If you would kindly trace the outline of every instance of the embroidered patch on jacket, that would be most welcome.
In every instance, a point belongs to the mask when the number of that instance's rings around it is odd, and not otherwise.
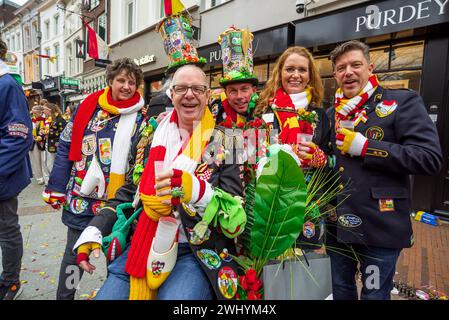
[[[193,245],[198,246],[202,244],[210,238],[211,230],[208,228],[203,238],[199,237],[193,229],[189,228],[187,228],[189,243]]]
[[[338,223],[344,227],[352,228],[359,227],[362,223],[362,219],[359,217],[355,215],[351,214],[344,214],[338,218]]]
[[[207,249],[204,249],[197,251],[197,255],[201,262],[206,265],[207,268],[211,270],[216,269],[218,269],[221,265],[221,260],[217,253],[211,250]]]
[[[188,204],[182,203],[183,208],[187,214],[188,216],[193,217],[196,215],[196,210],[192,205]]]
[[[373,127],[368,128],[365,133],[365,136],[369,139],[375,140],[382,141],[384,137],[384,133],[383,129],[377,126],[373,126]]]
[[[385,100],[381,102],[376,106],[376,114],[381,118],[387,117],[388,116],[392,114],[396,109],[398,105],[396,101],[394,100],[387,101]]]
[[[111,145],[111,139],[109,138],[101,138],[103,139],[99,139],[99,146],[100,160],[102,164],[109,165],[111,162],[112,153],[111,150],[112,146]]]
[[[77,171],[81,171],[85,169],[86,165],[86,156],[82,156],[82,159],[79,161],[75,162],[75,167]]]
[[[71,141],[72,132],[73,122],[68,122],[61,134],[60,139],[66,142],[71,142]]]
[[[96,149],[96,142],[95,135],[93,134],[86,136],[83,138],[82,147],[82,153],[87,156],[93,155],[95,153]]]
[[[29,129],[26,125],[18,123],[8,124],[8,135],[11,136],[16,136],[26,139],[28,135]]]
[[[70,207],[71,211],[75,214],[80,214],[84,212],[88,207],[88,203],[87,201],[80,198],[75,198],[71,200]]]
[[[395,211],[394,199],[379,199],[379,210],[382,212],[388,212]]]
[[[315,233],[315,226],[312,222],[308,221],[304,223],[303,228],[303,235],[308,239],[314,237]]]
[[[217,280],[220,293],[226,298],[228,299],[232,299],[236,295],[238,283],[237,276],[236,272],[230,267],[225,266],[218,273],[218,278]]]

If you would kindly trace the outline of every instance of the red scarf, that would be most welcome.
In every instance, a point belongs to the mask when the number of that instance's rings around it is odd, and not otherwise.
[[[98,100],[104,92],[104,89],[89,95],[79,106],[73,122],[71,143],[68,160],[73,161],[80,161],[82,158],[81,149],[83,136],[88,123],[91,119],[98,104]],[[109,104],[120,109],[127,108],[136,105],[140,100],[140,94],[136,91],[133,97],[130,99],[122,101],[114,101],[112,97],[112,90],[109,90],[107,100]]]
[[[297,135],[300,133],[311,134],[313,135],[314,131],[312,125],[308,122],[304,120],[296,120],[298,115],[294,104],[289,95],[282,88],[278,88],[274,101],[275,105],[273,110],[277,117],[280,125],[281,134],[280,132],[279,136],[280,142],[284,144],[297,144]],[[308,108],[305,105],[304,108]]]

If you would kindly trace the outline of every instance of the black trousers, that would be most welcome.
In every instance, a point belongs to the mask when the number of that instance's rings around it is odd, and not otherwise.
[[[76,254],[72,250],[74,246],[82,231],[70,228],[68,228],[67,233],[67,237],[66,246],[61,265],[59,276],[58,286],[56,298],[58,300],[74,300],[75,294],[82,277],[84,270],[76,265]]]
[[[0,276],[0,284],[8,286],[19,282],[19,278],[22,258],[23,254],[23,241],[20,229],[19,220],[17,212],[18,206],[18,201],[17,196],[6,200],[0,200],[0,245],[2,252],[2,264],[3,270]]]

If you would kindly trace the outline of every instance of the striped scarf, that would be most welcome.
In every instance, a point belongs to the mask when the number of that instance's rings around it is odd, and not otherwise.
[[[124,101],[113,101],[110,89],[109,87],[93,94],[86,98],[80,106],[76,114],[73,125],[72,138],[69,155],[69,160],[73,161],[77,161],[81,160],[81,147],[84,131],[95,110],[97,104],[104,110],[114,115],[120,115],[117,129],[114,136],[114,140],[112,148],[111,163],[108,190],[108,199],[113,198],[117,190],[124,184],[128,155],[131,145],[131,140],[134,126],[136,122],[138,112],[144,105],[144,101],[138,92],[131,99]],[[95,172],[94,170],[88,171],[85,177],[83,183],[89,183],[89,179],[94,179],[94,176],[90,177],[90,172]]]
[[[306,121],[298,120],[298,115],[301,110],[307,110],[312,98],[310,87],[306,87],[302,93],[288,95],[281,87],[277,92],[271,107],[277,118],[279,123],[281,132],[280,131],[279,138],[283,144],[297,144],[297,137],[299,133],[313,134],[313,127]]]
[[[342,89],[338,88],[335,94],[335,120],[336,129],[340,128],[339,127],[339,122],[343,120],[353,120],[355,128],[360,122],[366,123],[368,119],[366,112],[366,110],[360,109],[368,100],[376,90],[379,84],[378,80],[376,75],[372,75],[363,89],[358,95],[350,99],[345,97]]]
[[[162,120],[155,131],[147,162],[141,180],[139,190],[145,214],[141,214],[135,232],[133,236],[125,270],[131,276],[130,283],[130,300],[136,300],[155,299],[156,291],[150,289],[146,283],[147,261],[158,223],[159,218],[170,215],[172,211],[172,206],[161,204],[161,199],[155,195],[155,162],[163,162],[165,170],[172,169],[182,170],[193,174],[209,141],[215,127],[215,123],[212,115],[207,106],[200,123],[195,128],[189,139],[182,143],[180,138],[181,136],[178,125],[178,117],[175,109]],[[202,190],[192,190],[193,198],[199,198]]]

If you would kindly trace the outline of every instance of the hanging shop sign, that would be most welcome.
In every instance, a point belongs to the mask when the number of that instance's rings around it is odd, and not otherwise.
[[[153,53],[152,55],[146,55],[142,57],[134,59],[134,62],[139,66],[141,66],[150,63],[156,62],[156,57]]]
[[[302,46],[309,47],[380,35],[439,24],[449,22],[449,0],[411,0],[407,1],[399,0],[389,0],[387,1],[374,1],[369,3],[369,5],[360,5],[309,18],[298,21],[296,25],[295,39],[295,43]]]

